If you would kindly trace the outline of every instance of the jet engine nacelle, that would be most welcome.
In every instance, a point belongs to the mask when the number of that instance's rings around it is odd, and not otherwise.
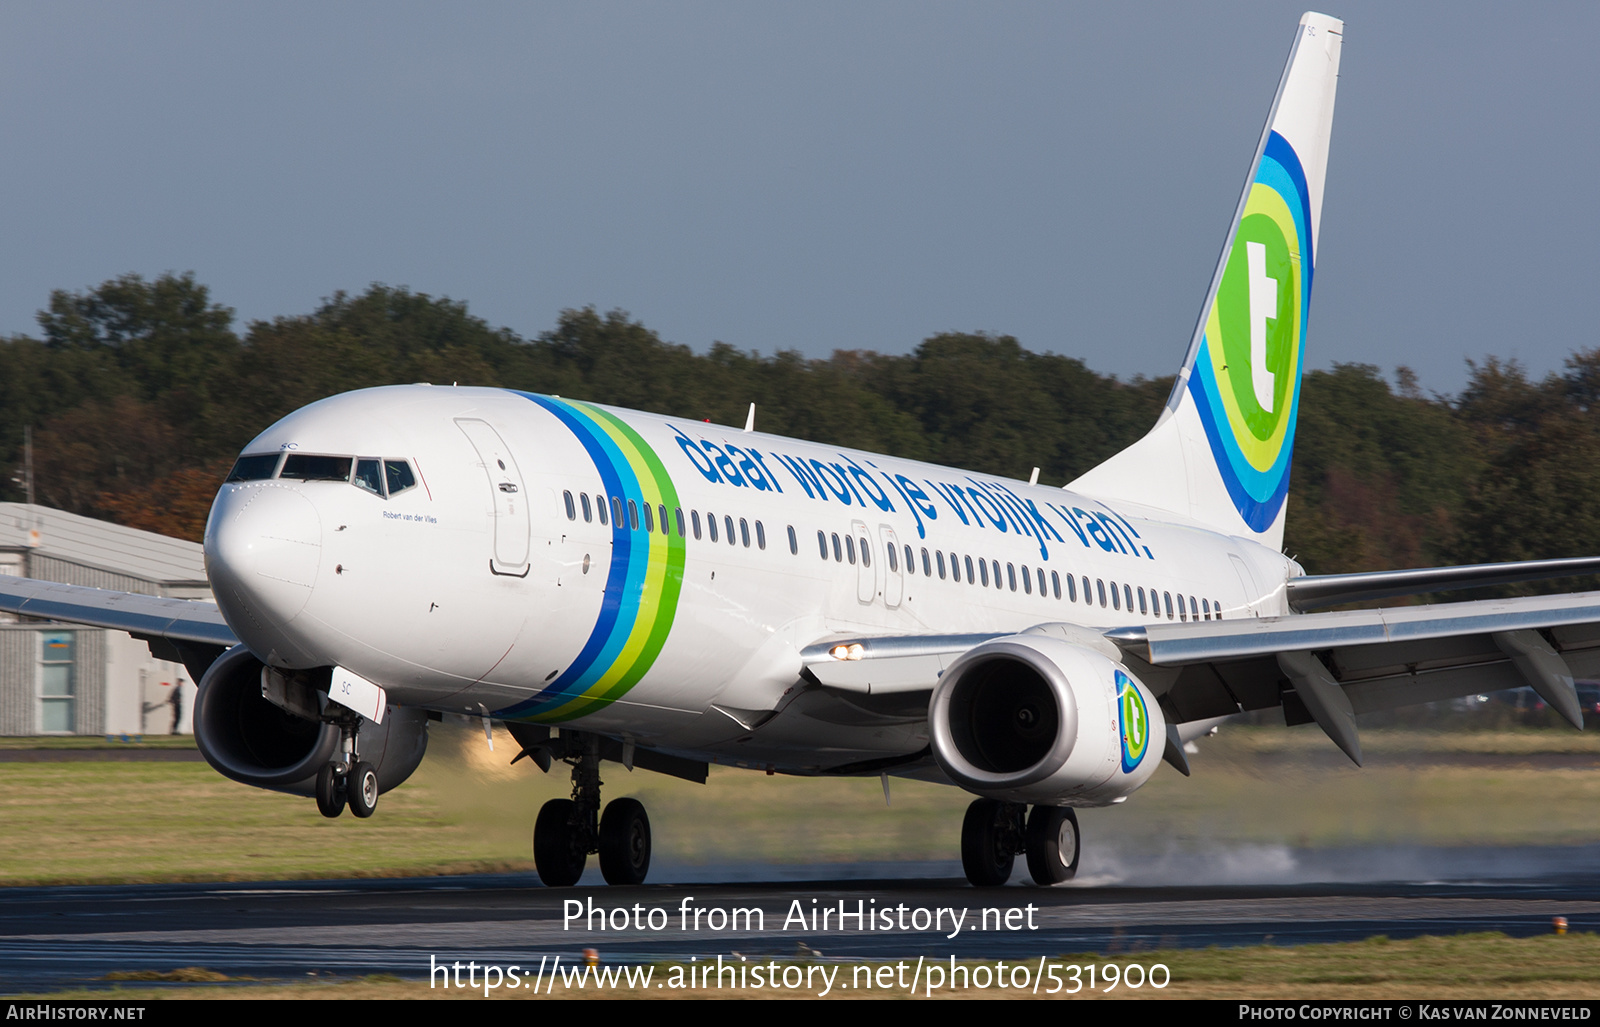
[[[262,696],[262,662],[243,645],[233,647],[213,663],[199,684],[193,719],[196,742],[203,756],[218,772],[238,782],[277,791],[312,797],[319,769],[337,755],[341,733],[335,724],[310,720],[284,710]],[[389,707],[381,725],[363,718],[357,736],[358,757],[376,767],[380,791],[390,790],[405,781],[422,761],[427,742],[426,711]]]
[[[930,699],[929,722],[932,750],[940,766],[953,781],[977,795],[1009,802],[1062,806],[1103,806],[1136,790],[1153,774],[1165,745],[1165,719],[1152,693],[1122,666],[1102,653],[1046,635],[1022,634],[987,641],[962,655],[944,672]]]

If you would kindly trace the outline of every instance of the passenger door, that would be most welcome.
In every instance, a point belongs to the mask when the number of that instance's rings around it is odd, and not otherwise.
[[[524,578],[529,572],[530,521],[526,488],[515,459],[497,431],[484,420],[460,418],[456,422],[473,446],[479,457],[493,501],[493,555],[490,561],[491,573]]]

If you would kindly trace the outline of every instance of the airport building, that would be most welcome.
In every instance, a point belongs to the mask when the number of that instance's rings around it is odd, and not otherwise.
[[[125,633],[0,615],[0,735],[156,735],[189,732],[195,685],[183,665],[153,658],[146,644]],[[211,600],[199,544],[35,505],[0,502],[0,573],[63,583],[174,598]]]

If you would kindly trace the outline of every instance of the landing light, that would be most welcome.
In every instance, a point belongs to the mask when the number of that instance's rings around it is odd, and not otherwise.
[[[860,643],[851,643],[849,644],[842,644],[832,647],[829,652],[833,658],[846,661],[860,661],[864,655],[864,646]]]

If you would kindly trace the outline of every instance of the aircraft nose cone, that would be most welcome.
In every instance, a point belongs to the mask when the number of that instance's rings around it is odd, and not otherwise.
[[[237,487],[219,497],[206,531],[205,552],[208,571],[216,600],[236,633],[256,652],[263,653],[284,648],[280,632],[306,607],[320,566],[322,527],[316,507],[298,491],[281,485],[263,484]]]

